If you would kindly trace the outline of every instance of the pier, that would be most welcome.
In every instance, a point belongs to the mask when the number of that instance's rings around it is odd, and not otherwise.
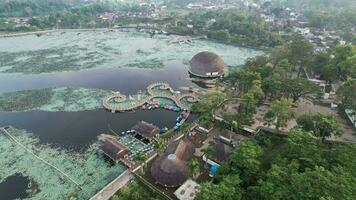
[[[112,94],[104,98],[103,102],[103,107],[107,110],[113,112],[122,112],[134,110],[147,104],[153,104],[154,100],[158,98],[162,98],[170,100],[174,102],[176,106],[183,110],[191,110],[190,106],[183,102],[185,99],[187,103],[193,103],[199,101],[198,95],[192,93],[182,94],[173,92],[174,90],[166,83],[152,83],[147,88],[147,94],[142,94],[134,100],[127,99],[125,95],[123,95],[118,92],[112,92]]]

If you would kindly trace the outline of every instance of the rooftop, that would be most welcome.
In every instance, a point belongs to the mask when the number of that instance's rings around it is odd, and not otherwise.
[[[170,144],[167,148],[164,154],[154,161],[151,168],[151,173],[152,177],[156,180],[156,182],[166,187],[174,187],[178,186],[182,184],[187,180],[188,176],[187,162],[192,158],[195,150],[194,145],[188,141],[180,140]]]
[[[224,61],[221,57],[214,53],[206,51],[197,54],[191,59],[190,63],[189,72],[194,75],[199,77],[212,78],[218,77],[224,74],[224,69],[226,65]]]
[[[144,121],[140,121],[134,126],[132,128],[135,132],[139,134],[145,138],[151,140],[155,138],[160,132],[160,128],[150,123]]]

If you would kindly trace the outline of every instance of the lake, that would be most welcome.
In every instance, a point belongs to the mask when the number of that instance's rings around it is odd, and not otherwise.
[[[199,87],[189,79],[187,64],[194,55],[201,51],[213,51],[222,57],[230,68],[237,69],[248,58],[263,53],[255,50],[231,46],[203,40],[196,40],[188,44],[179,44],[171,42],[174,36],[157,35],[151,39],[148,34],[137,32],[97,32],[83,32],[49,33],[39,37],[32,35],[8,38],[0,38],[0,92],[8,92],[56,87],[69,87],[90,88],[119,91],[125,94],[134,94],[139,90],[143,90],[150,84],[154,82],[167,82],[175,89],[192,86]],[[78,199],[86,199],[126,169],[123,165],[111,166],[98,151],[97,137],[100,133],[107,132],[111,129],[118,132],[127,130],[140,120],[151,122],[160,127],[172,127],[178,114],[167,110],[139,111],[114,114],[101,109],[73,112],[47,112],[34,110],[26,112],[0,112],[0,126],[10,125],[18,129],[16,136],[29,147],[35,150],[42,157],[47,159],[52,163],[63,168],[67,172],[86,186],[86,192],[81,192]],[[53,171],[37,161],[2,135],[0,139],[0,170],[0,195],[3,200],[19,198],[46,199],[50,200],[67,197],[75,190],[75,186]],[[39,185],[39,191],[35,194],[30,194],[28,186],[30,180]]]

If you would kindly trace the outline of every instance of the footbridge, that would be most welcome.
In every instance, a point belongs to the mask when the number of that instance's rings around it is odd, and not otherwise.
[[[118,92],[113,92],[108,96],[103,99],[103,107],[108,110],[112,112],[123,112],[127,111],[134,110],[146,104],[152,104],[153,100],[159,98],[163,98],[171,100],[176,104],[176,106],[184,110],[190,110],[190,106],[187,105],[187,103],[193,103],[199,101],[198,95],[191,93],[182,94],[178,93],[175,93],[173,89],[166,83],[159,82],[151,84],[147,87],[147,91],[148,95],[142,95],[141,97],[134,100],[127,99],[126,96]],[[186,103],[183,101],[186,100]]]

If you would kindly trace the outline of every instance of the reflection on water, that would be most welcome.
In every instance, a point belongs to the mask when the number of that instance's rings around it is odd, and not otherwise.
[[[17,128],[25,129],[39,137],[41,143],[46,143],[58,145],[63,147],[76,149],[78,150],[88,145],[97,140],[97,136],[101,133],[105,132],[109,132],[109,128],[119,133],[119,132],[129,130],[139,120],[143,120],[154,124],[160,127],[173,127],[178,113],[160,109],[148,111],[140,110],[134,112],[120,113],[111,113],[103,109],[99,110],[76,112],[32,112],[14,113],[0,112],[0,126],[10,125]]]

